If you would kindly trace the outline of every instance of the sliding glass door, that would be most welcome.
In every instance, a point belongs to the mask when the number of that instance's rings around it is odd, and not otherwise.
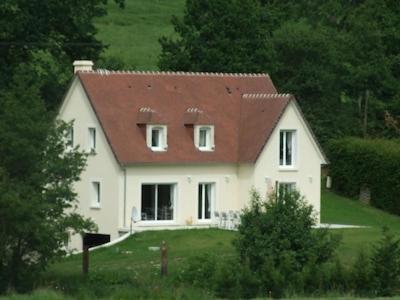
[[[141,220],[173,220],[174,218],[174,194],[175,184],[142,184],[141,215]]]

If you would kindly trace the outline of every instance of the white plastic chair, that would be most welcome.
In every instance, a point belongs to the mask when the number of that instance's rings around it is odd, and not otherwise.
[[[221,227],[221,217],[218,211],[214,211],[214,225],[219,228]]]
[[[132,207],[131,216],[130,229],[130,233],[132,233],[132,224],[136,223],[136,222],[140,221],[139,213],[138,212],[136,207],[134,207],[136,206]]]
[[[238,211],[234,211],[234,216],[233,214],[234,218],[233,218],[234,220],[234,228],[237,229],[240,224],[240,212]]]
[[[228,217],[226,212],[221,212],[222,223],[222,227],[225,228],[227,228]]]
[[[235,214],[233,210],[230,210],[228,214],[228,229],[234,229],[235,227]]]

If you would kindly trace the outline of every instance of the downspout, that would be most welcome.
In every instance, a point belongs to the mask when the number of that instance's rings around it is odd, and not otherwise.
[[[124,196],[123,209],[123,227],[126,228],[126,182],[127,178],[126,173],[126,169],[125,166],[123,170],[124,174],[124,194],[123,198]]]

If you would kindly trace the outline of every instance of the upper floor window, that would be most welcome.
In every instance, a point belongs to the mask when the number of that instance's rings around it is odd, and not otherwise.
[[[89,142],[88,147],[89,152],[95,152],[96,148],[96,128],[92,127],[88,129],[89,135]]]
[[[195,145],[199,150],[204,151],[213,151],[215,147],[214,146],[214,127],[212,126],[207,126],[202,125],[198,126],[195,126],[195,136],[194,141],[195,139]]]
[[[97,181],[93,181],[92,184],[92,196],[91,207],[100,207],[101,203],[100,192],[100,182]]]
[[[291,167],[295,165],[295,156],[296,148],[295,150],[296,142],[296,131],[292,130],[282,130],[280,131],[279,152],[279,165],[282,166]]]
[[[166,151],[167,147],[167,127],[163,125],[148,125],[147,130],[147,144],[149,148],[150,148],[154,151]]]

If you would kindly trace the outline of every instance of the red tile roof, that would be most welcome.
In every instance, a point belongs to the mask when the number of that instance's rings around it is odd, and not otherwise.
[[[289,94],[278,94],[268,74],[226,74],[204,73],[124,72],[94,71],[92,72],[79,72],[78,76],[103,129],[117,160],[124,165],[136,163],[224,163],[255,162],[291,98]],[[166,124],[168,128],[168,150],[164,152],[154,152],[147,147],[144,126],[150,123]],[[200,152],[194,145],[193,124],[214,125],[215,131],[215,150],[211,152]]]

